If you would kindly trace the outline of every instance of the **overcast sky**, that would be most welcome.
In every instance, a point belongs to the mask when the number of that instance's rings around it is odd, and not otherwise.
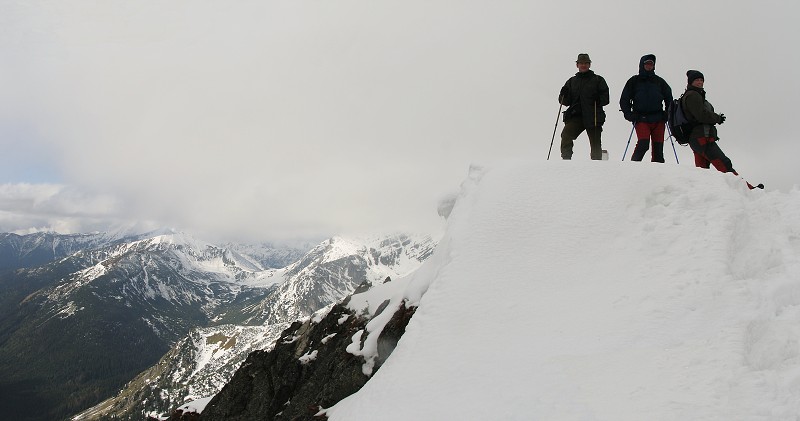
[[[574,74],[576,54],[586,51],[593,59],[592,69],[607,79],[612,97],[602,141],[611,158],[620,161],[631,129],[616,106],[625,81],[638,71],[639,57],[650,52],[657,56],[656,73],[668,80],[677,96],[685,89],[688,68],[704,72],[708,100],[729,118],[720,129],[720,144],[742,176],[773,190],[787,191],[799,183],[796,99],[800,96],[797,6],[789,1],[735,2],[718,1],[417,1],[328,0],[256,1],[0,1],[0,231],[57,230],[63,232],[103,229],[110,224],[178,228],[209,237],[262,239],[317,236],[397,229],[425,231],[440,225],[436,202],[459,187],[471,164],[487,165],[504,159],[546,160],[558,111],[557,94],[567,78]],[[575,159],[589,159],[588,141],[584,133],[576,142]],[[681,165],[693,165],[690,150],[676,145]],[[667,162],[676,163],[671,146],[665,147]],[[558,157],[558,134],[552,156]]]

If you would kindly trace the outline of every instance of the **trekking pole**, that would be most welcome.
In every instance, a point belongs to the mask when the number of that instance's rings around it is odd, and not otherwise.
[[[623,162],[624,160],[624,159],[627,153],[628,147],[629,147],[633,132],[635,127],[635,123],[632,122],[632,127],[631,131],[622,159]]]
[[[673,150],[676,159],[676,163],[679,164],[679,160],[677,154],[676,149],[674,145],[674,137],[671,132],[671,129],[669,128],[669,124],[666,124],[668,132],[669,132],[669,137]]]
[[[550,148],[548,153],[547,160],[551,159],[550,158],[551,153],[555,135],[556,134],[557,126],[559,118],[563,104],[561,104],[561,98],[559,98],[559,103],[560,103],[558,112],[554,127],[553,135],[551,141]]]

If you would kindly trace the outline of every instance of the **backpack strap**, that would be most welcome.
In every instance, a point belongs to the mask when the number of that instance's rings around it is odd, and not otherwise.
[[[686,93],[685,91],[680,97],[679,100],[681,107],[682,110],[684,115],[690,123],[694,125],[698,123],[696,123],[696,118],[688,111],[685,105],[684,97]]]

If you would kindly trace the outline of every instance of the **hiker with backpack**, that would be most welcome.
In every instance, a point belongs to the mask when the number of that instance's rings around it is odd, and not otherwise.
[[[625,119],[633,123],[637,136],[637,142],[631,157],[631,161],[641,161],[652,143],[651,162],[665,163],[663,149],[664,143],[665,125],[667,118],[666,111],[673,100],[671,88],[664,79],[655,74],[655,55],[648,54],[641,57],[639,64],[639,72],[627,81],[622,91],[620,99],[620,109],[623,113]]]
[[[719,171],[724,173],[729,172],[735,175],[739,174],[733,169],[731,160],[727,157],[719,147],[717,143],[718,139],[716,125],[725,123],[726,117],[723,113],[716,114],[714,108],[706,99],[706,92],[704,88],[704,75],[699,71],[690,69],[687,73],[687,87],[686,91],[679,100],[682,110],[691,126],[691,130],[688,137],[688,142],[694,154],[696,167],[708,169],[712,165]],[[746,181],[748,188],[764,188],[763,183],[755,186]]]
[[[601,160],[603,152],[601,142],[602,125],[605,121],[605,113],[602,107],[609,104],[610,99],[608,86],[604,78],[596,74],[590,69],[591,61],[588,54],[580,53],[576,61],[577,73],[566,81],[559,94],[559,103],[569,107],[563,114],[564,127],[561,134],[561,155],[563,160],[571,160],[573,153],[574,140],[585,130],[590,142],[590,156],[592,160]]]

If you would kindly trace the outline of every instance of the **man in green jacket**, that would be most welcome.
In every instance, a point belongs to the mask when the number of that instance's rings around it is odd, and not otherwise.
[[[561,134],[561,158],[567,160],[572,159],[574,140],[585,130],[589,138],[591,151],[590,155],[592,160],[602,160],[601,134],[606,115],[602,107],[609,104],[610,98],[608,85],[604,79],[590,70],[591,62],[588,54],[583,53],[578,55],[576,66],[579,72],[566,81],[560,92],[559,103],[568,107],[563,116],[565,126]]]
[[[718,138],[716,125],[725,123],[726,118],[723,113],[716,114],[714,108],[706,99],[706,92],[704,88],[704,75],[699,71],[690,69],[687,73],[687,89],[682,98],[684,112],[688,118],[694,125],[689,137],[689,144],[694,154],[696,167],[708,169],[712,165],[719,171],[724,173],[729,172],[735,175],[739,174],[733,169],[731,160],[724,154],[717,143]],[[747,181],[747,186],[751,189],[756,187],[764,189],[763,183],[754,187]]]

